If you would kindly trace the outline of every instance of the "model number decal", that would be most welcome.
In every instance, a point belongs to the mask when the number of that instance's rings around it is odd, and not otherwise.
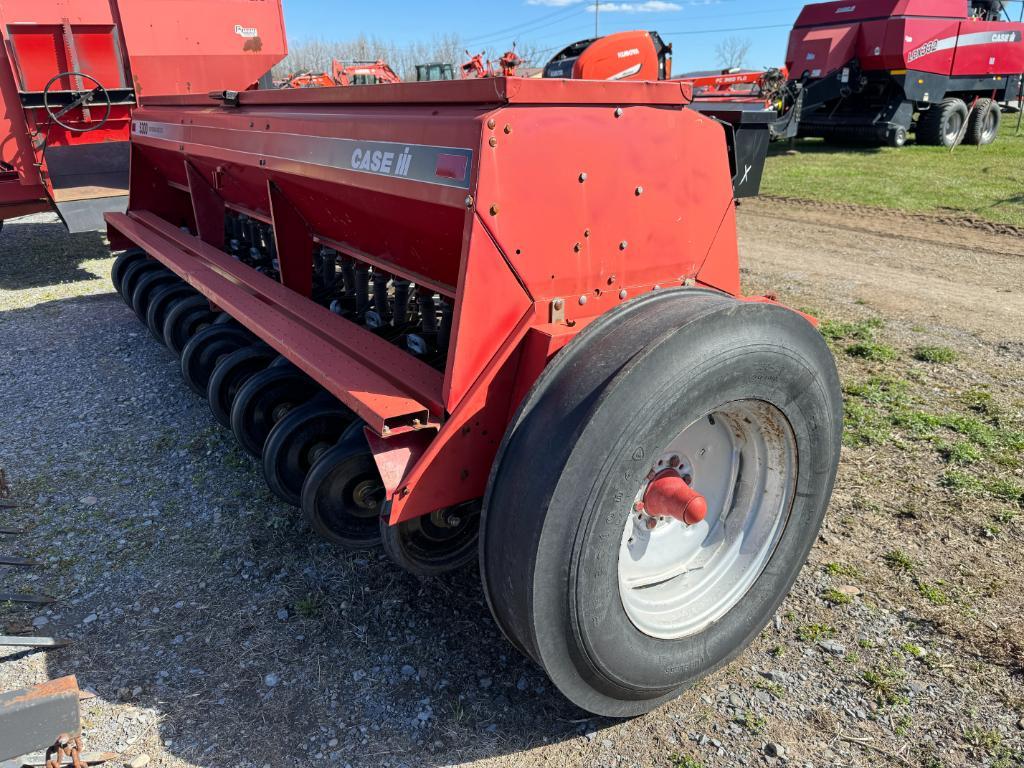
[[[259,37],[258,29],[254,27],[246,27],[237,23],[234,27],[234,33],[241,37],[249,39]]]
[[[907,57],[908,64],[924,56],[928,55],[937,51],[939,47],[939,40],[933,40],[926,43],[920,47],[910,52]]]

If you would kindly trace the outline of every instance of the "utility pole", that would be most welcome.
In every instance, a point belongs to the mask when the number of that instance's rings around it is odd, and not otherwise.
[[[595,0],[594,5],[595,31],[595,38],[599,37],[598,24],[599,26],[599,10],[600,0]]]

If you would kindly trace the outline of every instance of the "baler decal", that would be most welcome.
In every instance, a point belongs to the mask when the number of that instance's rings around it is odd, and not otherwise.
[[[1022,38],[1021,32],[984,31],[952,36],[945,38],[930,41],[910,52],[907,56],[908,63],[913,62],[923,57],[939,51],[954,49],[954,48],[996,44],[1010,44],[1019,42]]]
[[[248,150],[253,154],[301,163],[463,189],[469,189],[473,154],[471,149],[462,148],[328,137],[306,136],[282,133],[276,134],[273,154]],[[164,141],[176,145],[193,141],[189,132],[200,127],[141,120],[133,120],[131,134],[151,140]],[[244,131],[205,126],[201,129],[232,134],[233,140],[224,144],[238,150],[241,145],[233,138]]]

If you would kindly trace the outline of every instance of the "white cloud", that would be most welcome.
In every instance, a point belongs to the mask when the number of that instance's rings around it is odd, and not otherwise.
[[[644,2],[630,3],[600,2],[600,12],[624,12],[641,13],[678,11],[682,10],[682,6],[673,2],[666,2],[663,0],[645,0]],[[587,9],[594,11],[596,6],[590,4]]]

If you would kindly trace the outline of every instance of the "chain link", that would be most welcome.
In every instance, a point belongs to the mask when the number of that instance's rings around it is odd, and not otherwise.
[[[80,757],[83,747],[81,735],[72,740],[61,738],[53,745],[47,749],[45,757],[45,768],[62,768],[65,758],[70,758],[73,768],[84,768]]]

